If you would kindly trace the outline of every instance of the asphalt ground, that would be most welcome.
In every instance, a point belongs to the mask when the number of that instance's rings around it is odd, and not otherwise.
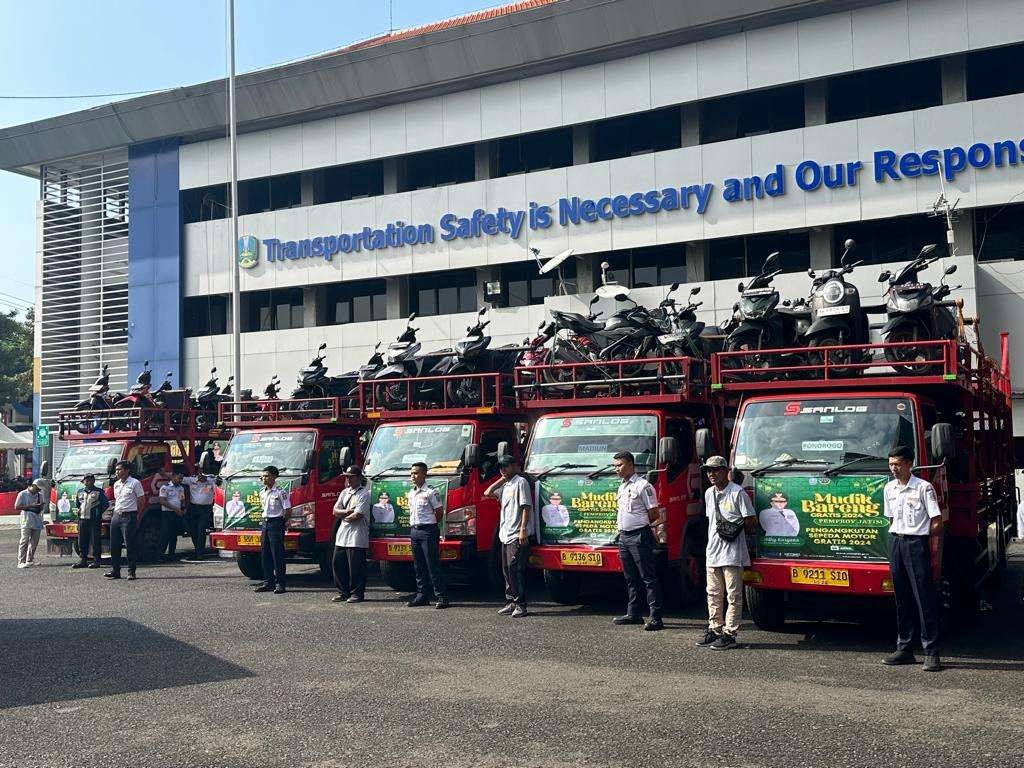
[[[946,672],[929,675],[917,667],[883,668],[894,635],[889,616],[864,615],[856,622],[793,621],[782,633],[764,633],[744,623],[739,649],[719,653],[693,645],[705,622],[702,609],[668,614],[663,633],[610,624],[623,607],[617,597],[572,609],[538,600],[520,621],[495,615],[501,601],[472,587],[454,588],[451,610],[409,609],[374,577],[364,605],[331,604],[332,591],[310,566],[293,567],[288,595],[256,595],[229,559],[140,567],[138,581],[105,581],[98,570],[70,571],[70,560],[42,555],[40,566],[15,569],[17,529],[3,526],[0,540],[0,766],[189,766],[194,768],[284,766],[701,766],[849,766],[859,768],[1014,766],[1024,765],[1024,611],[1021,602],[1024,549],[1018,544],[989,609],[945,644]]]

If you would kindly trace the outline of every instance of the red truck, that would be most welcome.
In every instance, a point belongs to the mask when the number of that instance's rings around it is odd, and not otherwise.
[[[223,552],[233,552],[240,571],[251,579],[263,579],[260,532],[262,513],[259,495],[263,467],[274,464],[281,471],[276,485],[289,489],[292,513],[286,527],[285,548],[289,561],[316,563],[324,575],[329,577],[337,522],[333,515],[333,505],[345,485],[344,468],[361,460],[362,446],[368,426],[350,398],[326,398],[223,402],[218,405],[218,424],[234,433],[225,451],[215,494],[212,546]]]
[[[946,521],[944,537],[933,537],[933,566],[944,604],[962,613],[976,608],[982,587],[1004,566],[1015,506],[1010,390],[1004,333],[1002,365],[957,340],[912,342],[921,351],[913,365],[892,366],[885,358],[897,359],[886,343],[823,348],[823,358],[806,366],[791,363],[801,350],[761,350],[757,368],[746,367],[749,352],[723,352],[713,357],[713,386],[719,399],[739,407],[732,435],[731,464],[751,494],[759,519],[751,566],[745,573],[748,609],[758,628],[773,630],[782,627],[790,601],[806,595],[869,598],[892,596],[892,584],[888,561],[888,522],[883,513],[883,488],[888,481],[887,454],[897,444],[913,448],[917,475],[933,484]]]
[[[160,555],[160,508],[158,500],[159,488],[169,477],[173,465],[180,465],[186,474],[194,474],[200,456],[224,436],[217,431],[199,427],[212,424],[214,413],[195,409],[117,408],[94,412],[85,422],[81,411],[62,412],[58,416],[59,438],[68,442],[69,446],[54,477],[50,501],[51,523],[46,526],[48,551],[63,554],[78,553],[78,519],[75,499],[85,474],[94,474],[98,483],[112,501],[114,468],[119,461],[127,461],[133,465],[132,474],[140,480],[149,500],[139,526],[139,561],[153,561]],[[103,548],[109,549],[109,521],[112,511],[112,505],[104,515],[102,526]]]
[[[619,482],[612,468],[612,455],[626,449],[634,454],[638,473],[647,475],[665,512],[664,526],[660,526],[658,554],[665,590],[686,605],[702,600],[707,527],[704,512],[701,458],[725,443],[720,407],[711,397],[707,361],[683,357],[616,361],[535,366],[515,369],[519,405],[533,417],[524,470],[535,482],[535,501],[540,513],[540,542],[530,553],[530,566],[541,569],[551,599],[562,604],[577,603],[585,577],[622,572],[617,545],[617,489]]]
[[[516,409],[511,374],[475,373],[457,376],[439,376],[389,380],[389,387],[406,387],[400,410],[386,407],[394,398],[383,398],[380,382],[360,382],[360,396],[364,417],[377,424],[366,453],[364,471],[371,483],[370,557],[379,561],[383,580],[393,589],[407,591],[415,588],[406,494],[410,486],[409,469],[415,461],[428,465],[428,484],[438,489],[443,503],[441,526],[440,558],[445,568],[482,572],[495,588],[502,584],[498,538],[498,501],[484,496],[484,491],[498,477],[498,457],[509,454],[520,458],[524,416]],[[448,395],[459,384],[479,394],[478,405],[454,406]],[[420,395],[426,387],[440,393],[440,401]]]

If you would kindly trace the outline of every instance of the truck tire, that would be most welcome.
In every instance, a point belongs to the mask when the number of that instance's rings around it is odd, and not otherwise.
[[[252,580],[264,580],[264,575],[261,554],[252,552],[236,552],[236,562],[241,573],[248,578]]]
[[[705,549],[694,535],[692,531],[688,531],[684,537],[678,571],[676,577],[676,588],[678,600],[681,607],[689,607],[699,605],[706,597],[706,587]]]
[[[381,576],[386,585],[394,591],[409,592],[416,590],[414,567],[412,563],[381,560],[380,565]]]
[[[491,544],[491,548],[481,559],[481,565],[484,571],[487,587],[490,591],[495,592],[504,593],[505,586],[503,569],[502,568],[502,545],[496,533]]]
[[[157,561],[161,553],[161,545],[162,541],[160,515],[159,510],[154,508],[146,511],[138,528],[138,553],[137,558],[139,562],[145,563]]]
[[[745,600],[752,620],[759,629],[766,631],[778,631],[783,628],[786,616],[786,606],[784,593],[777,590],[766,590],[745,585]]]
[[[554,602],[564,605],[578,604],[581,590],[580,574],[564,571],[543,570],[545,586],[550,597]]]

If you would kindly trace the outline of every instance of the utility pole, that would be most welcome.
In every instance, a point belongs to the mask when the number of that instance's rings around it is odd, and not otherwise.
[[[233,369],[235,400],[242,388],[240,329],[240,272],[238,262],[238,243],[239,239],[238,220],[238,182],[236,101],[235,86],[235,26],[234,0],[228,0],[229,61],[228,92],[229,122],[230,190],[231,237],[230,257],[231,261]]]

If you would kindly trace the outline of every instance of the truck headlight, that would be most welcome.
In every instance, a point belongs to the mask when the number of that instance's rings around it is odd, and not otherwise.
[[[475,505],[470,505],[449,510],[446,516],[445,536],[475,536],[476,532],[476,520],[477,510]]]
[[[223,529],[224,521],[224,506],[217,504],[213,504],[213,527],[218,530]]]
[[[291,515],[286,524],[286,528],[291,529],[315,529],[315,502],[308,502],[291,508]]]
[[[842,300],[845,294],[845,290],[843,284],[837,280],[829,280],[824,286],[822,290],[822,295],[825,301],[829,304],[835,304]]]

